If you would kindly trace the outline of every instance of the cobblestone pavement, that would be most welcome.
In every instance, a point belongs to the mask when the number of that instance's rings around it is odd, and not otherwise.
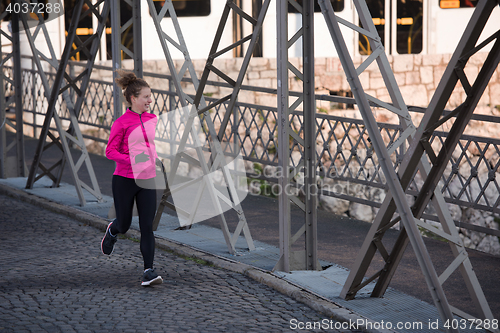
[[[152,287],[142,287],[139,282],[142,275],[142,259],[137,241],[123,238],[119,240],[112,255],[108,257],[100,252],[101,231],[61,215],[53,213],[0,194],[0,332],[223,332],[280,332],[297,331],[298,325],[317,322],[328,323],[324,330],[299,330],[301,331],[356,332],[360,331],[335,330],[335,323],[307,306],[277,292],[245,276],[178,257],[168,252],[156,249],[155,268],[164,279],[164,284]]]

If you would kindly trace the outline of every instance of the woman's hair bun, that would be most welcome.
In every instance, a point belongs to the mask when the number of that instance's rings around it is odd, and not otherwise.
[[[147,87],[149,88],[149,84],[143,79],[136,76],[134,72],[127,71],[123,70],[116,70],[118,76],[115,81],[119,87],[123,90],[123,94],[128,105],[131,105],[132,101],[131,97],[133,96],[138,97],[142,88]]]
[[[118,70],[117,72],[120,77],[116,78],[116,83],[124,90],[132,83],[138,79],[134,73],[132,72],[122,70]]]

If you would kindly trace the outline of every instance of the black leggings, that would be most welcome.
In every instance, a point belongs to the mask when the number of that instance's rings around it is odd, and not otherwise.
[[[155,248],[155,239],[152,226],[156,211],[156,190],[139,187],[134,179],[113,175],[112,182],[112,189],[116,214],[116,218],[111,225],[110,230],[113,235],[117,235],[119,233],[123,234],[127,232],[131,226],[133,210],[134,198],[136,202],[139,218],[139,223],[141,235],[140,248],[144,262],[144,269],[152,268],[153,264]]]

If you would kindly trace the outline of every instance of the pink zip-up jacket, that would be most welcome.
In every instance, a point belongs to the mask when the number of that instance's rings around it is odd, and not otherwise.
[[[157,116],[153,114],[146,112],[139,114],[127,108],[125,113],[116,120],[112,125],[110,135],[106,149],[106,157],[116,162],[116,166],[114,174],[128,178],[139,179],[149,179],[156,177],[156,169],[155,162],[157,155],[154,141],[157,122]],[[146,161],[136,163],[136,156],[139,155],[144,158],[144,154],[150,158]]]

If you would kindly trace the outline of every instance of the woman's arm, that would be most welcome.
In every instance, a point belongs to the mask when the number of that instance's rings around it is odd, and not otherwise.
[[[119,148],[124,138],[125,133],[125,129],[119,126],[115,123],[111,128],[110,136],[108,142],[106,149],[106,157],[109,159],[119,163],[123,163],[130,164],[130,158],[128,153],[122,153]]]

